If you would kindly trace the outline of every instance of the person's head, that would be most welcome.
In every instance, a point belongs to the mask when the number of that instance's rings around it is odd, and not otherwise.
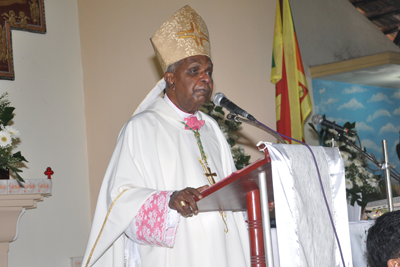
[[[169,66],[164,74],[164,78],[167,84],[167,94],[171,101],[182,110],[189,113],[193,113],[199,109],[203,105],[208,102],[212,94],[213,88],[212,71],[213,73],[213,65],[209,57],[202,55],[198,55],[185,58]]]
[[[210,43],[208,30],[206,24],[198,13],[188,5],[180,9],[163,24],[157,31],[151,39],[152,44],[157,57],[163,71],[167,94],[171,101],[182,110],[189,113],[193,113],[198,110],[201,106],[208,102],[212,94],[213,86],[212,76],[213,66],[210,55]]]
[[[369,229],[367,239],[367,248],[370,260],[374,267],[400,267],[400,210],[396,211],[390,212],[384,214],[376,220],[375,224]]]

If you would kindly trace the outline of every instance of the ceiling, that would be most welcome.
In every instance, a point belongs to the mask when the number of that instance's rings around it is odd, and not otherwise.
[[[386,53],[377,54],[354,59],[311,67],[310,70],[312,78],[334,81],[358,84],[381,87],[400,89],[400,53],[396,52],[384,52]]]
[[[377,27],[392,41],[397,45],[400,46],[400,36],[399,32],[400,26],[400,0],[348,0],[361,13],[367,18]]]

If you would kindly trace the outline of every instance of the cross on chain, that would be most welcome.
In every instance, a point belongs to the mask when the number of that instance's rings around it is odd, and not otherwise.
[[[198,145],[201,155],[202,159],[198,159],[203,168],[204,174],[211,185],[214,185],[215,183],[213,176],[217,176],[217,174],[216,173],[212,173],[210,167],[208,166],[207,159],[203,148],[198,130],[196,131],[190,127],[184,122],[181,123],[185,125],[185,126],[193,132],[197,140]],[[225,233],[229,232],[228,231],[228,228],[226,220],[226,216],[227,217],[225,212],[219,211],[219,212],[224,223],[226,228]]]
[[[204,174],[207,178],[210,184],[213,185],[215,184],[215,180],[214,180],[213,176],[217,176],[218,175],[214,172],[215,173],[211,173],[210,167],[207,167],[207,169],[205,173]]]

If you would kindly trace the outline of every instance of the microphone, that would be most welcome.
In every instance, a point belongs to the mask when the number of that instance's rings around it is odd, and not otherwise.
[[[354,135],[356,135],[356,133],[350,130],[336,124],[323,118],[323,117],[318,114],[315,114],[312,118],[312,122],[317,125],[320,124],[327,127],[335,130],[340,133],[344,133]]]
[[[251,121],[256,121],[256,119],[250,114],[239,107],[234,103],[227,99],[223,93],[217,93],[214,95],[213,102],[216,106],[220,106],[225,108],[229,111],[239,115]]]

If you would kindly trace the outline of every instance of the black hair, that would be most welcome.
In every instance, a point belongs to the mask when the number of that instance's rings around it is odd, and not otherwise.
[[[392,259],[400,258],[400,210],[396,211],[390,212],[384,214],[378,218],[373,226],[368,230],[367,243],[367,248],[369,256],[369,260],[374,267],[387,267],[387,262]]]

